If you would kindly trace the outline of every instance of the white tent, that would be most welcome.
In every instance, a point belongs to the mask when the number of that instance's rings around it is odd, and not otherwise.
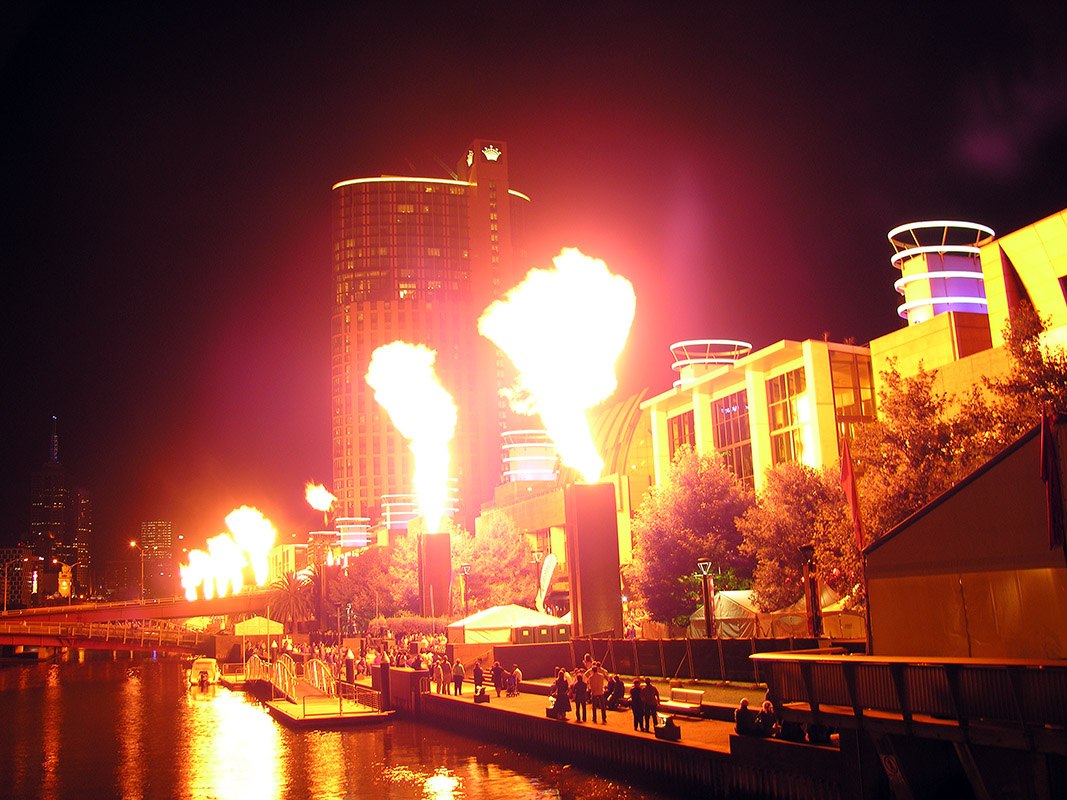
[[[751,599],[752,590],[730,590],[716,592],[714,598],[713,635],[723,638],[752,638],[758,636],[758,612]],[[691,638],[700,638],[706,636],[704,606],[700,605],[690,618],[688,634]]]
[[[559,618],[517,605],[503,605],[484,610],[449,625],[447,631],[448,641],[454,643],[501,643],[512,641],[512,629],[519,628],[561,624]]]
[[[284,631],[284,626],[282,622],[275,620],[271,620],[261,616],[255,616],[237,623],[234,627],[234,636],[259,636],[282,635]]]

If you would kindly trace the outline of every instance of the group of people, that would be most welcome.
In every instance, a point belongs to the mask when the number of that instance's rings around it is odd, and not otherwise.
[[[748,698],[743,698],[735,712],[735,730],[740,735],[756,736],[768,738],[772,737],[795,742],[807,742],[813,744],[830,744],[831,730],[827,726],[813,722],[805,726],[798,722],[780,719],[775,712],[773,705],[770,700],[764,700],[760,709],[756,711],[750,708]]]
[[[610,673],[587,653],[581,663],[571,671],[557,665],[553,685],[550,693],[553,698],[551,708],[555,719],[565,720],[573,706],[576,722],[585,723],[591,706],[594,725],[599,720],[602,725],[607,723],[607,710],[634,709],[635,731],[644,720],[645,706],[639,689],[635,706],[633,689],[628,694],[625,682],[618,674]],[[653,719],[658,707],[658,691],[648,682],[654,697],[650,695],[649,706]],[[642,680],[648,679],[636,679],[635,684]]]
[[[450,663],[446,654],[434,655],[431,670],[432,679],[437,693],[461,695],[464,682],[466,678],[466,670],[460,658]],[[522,672],[517,664],[513,664],[510,670],[505,668],[496,660],[488,672],[490,680],[498,698],[505,691],[509,697],[519,694],[519,686],[522,680]],[[472,668],[472,677],[475,695],[485,691],[486,670],[482,666],[482,662],[479,658]]]

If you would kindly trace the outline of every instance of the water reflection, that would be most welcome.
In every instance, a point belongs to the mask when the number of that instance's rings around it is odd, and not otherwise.
[[[119,713],[120,734],[119,745],[120,759],[117,773],[120,795],[124,800],[142,800],[144,796],[145,762],[142,749],[144,740],[143,684],[140,672],[132,667],[126,670],[126,679],[120,688]]]
[[[188,677],[177,660],[93,654],[83,657],[72,653],[68,662],[0,668],[0,706],[6,714],[0,729],[0,797],[57,800],[187,798],[194,800],[337,800],[372,797],[376,800],[495,800],[578,797],[585,800],[667,798],[509,749],[505,744],[471,740],[449,730],[398,720],[386,724],[331,731],[294,730],[277,723],[255,699],[220,687],[203,692],[188,685]]]
[[[264,709],[247,702],[244,696],[224,689],[212,687],[205,691],[190,686],[185,707],[184,751],[180,759],[183,770],[181,783],[193,797],[241,798],[254,797],[258,800],[277,800],[282,797],[282,789],[286,782],[280,750],[279,727]]]

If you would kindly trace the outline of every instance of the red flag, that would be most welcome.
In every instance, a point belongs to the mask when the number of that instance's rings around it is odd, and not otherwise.
[[[1055,434],[1053,430],[1053,414],[1046,409],[1042,413],[1040,436],[1040,458],[1041,464],[1040,477],[1045,482],[1046,495],[1048,538],[1050,550],[1056,547],[1065,547],[1062,487],[1058,454],[1056,448]]]
[[[841,485],[849,505],[853,521],[857,548],[862,551],[865,544],[865,540],[855,479],[848,441],[844,440],[841,464]]]

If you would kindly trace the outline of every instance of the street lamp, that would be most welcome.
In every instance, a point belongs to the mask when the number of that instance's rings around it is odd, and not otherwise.
[[[131,548],[135,548],[139,551],[140,559],[140,604],[145,604],[145,591],[144,568],[145,551],[142,546],[140,546],[136,540],[131,540],[129,544]]]
[[[461,569],[463,577],[463,597],[465,613],[464,613],[465,617],[469,615],[469,609],[467,587],[468,577],[472,566],[468,563],[461,563]]]
[[[70,564],[63,562],[57,558],[53,558],[52,563],[63,567],[71,574],[70,581],[70,585],[68,591],[68,606],[71,605],[73,593],[74,593],[74,584],[73,569],[80,564],[80,560]]]
[[[713,589],[711,571],[712,561],[706,558],[697,561],[697,565],[701,578],[704,609],[705,625],[706,638],[712,638],[713,634]]]
[[[43,560],[42,556],[32,557],[26,557],[20,556],[7,561],[4,565],[4,589],[3,612],[5,616],[8,609],[8,570],[10,565],[19,562],[28,562],[32,560]]]

